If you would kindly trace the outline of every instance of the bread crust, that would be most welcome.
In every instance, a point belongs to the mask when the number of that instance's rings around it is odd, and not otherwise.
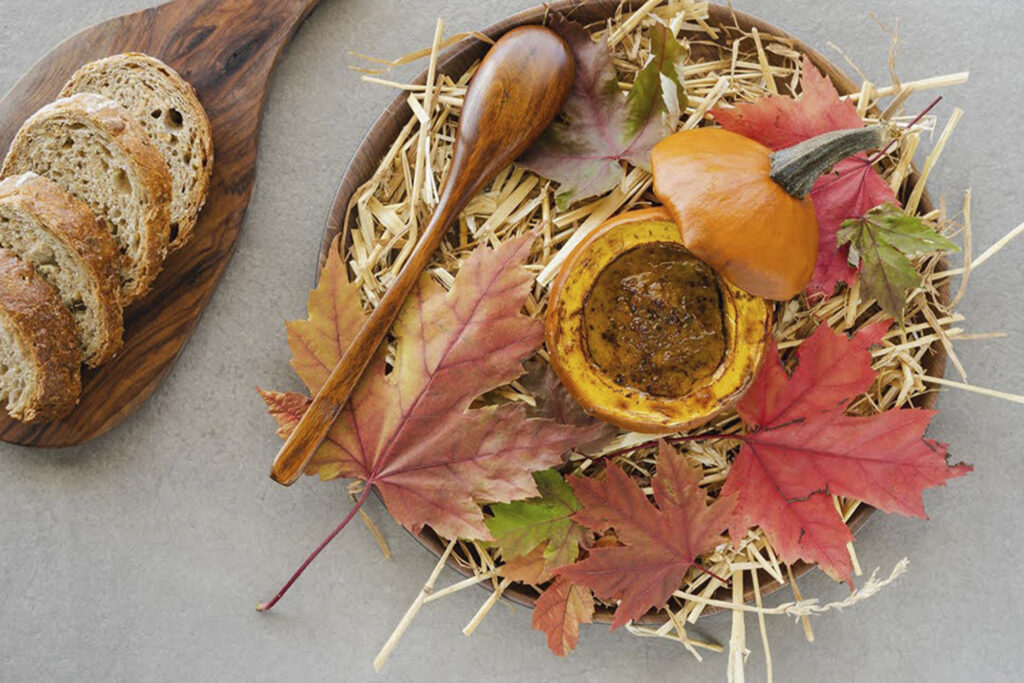
[[[190,210],[186,215],[171,217],[178,220],[178,233],[169,245],[169,251],[176,251],[187,243],[194,231],[199,215],[206,201],[211,181],[214,157],[212,126],[193,86],[169,66],[160,60],[143,53],[129,52],[108,57],[85,64],[76,71],[62,89],[61,97],[67,97],[75,93],[88,91],[90,79],[106,73],[134,67],[156,71],[166,78],[181,97],[188,110],[187,114],[198,130],[198,139],[202,161],[189,195],[188,206]],[[146,112],[140,112],[139,116],[145,116]]]
[[[104,218],[94,215],[87,205],[63,189],[53,181],[31,172],[0,181],[0,214],[6,205],[28,214],[55,238],[79,256],[82,267],[90,279],[90,287],[98,306],[97,317],[100,340],[95,352],[86,362],[91,367],[95,367],[111,359],[122,346],[123,315],[120,299],[119,267],[121,256]]]
[[[52,421],[64,417],[77,404],[81,389],[80,365],[81,359],[72,315],[62,304],[55,290],[29,265],[20,260],[12,251],[0,250],[0,307],[19,336],[37,371],[38,381],[34,387],[25,389],[32,392],[23,409],[10,413],[13,418],[24,421]]]
[[[12,175],[28,169],[21,165],[22,159],[29,149],[34,128],[50,120],[65,121],[95,126],[136,165],[137,176],[149,200],[144,208],[142,216],[144,245],[138,262],[134,264],[135,280],[130,287],[122,288],[122,303],[126,306],[142,298],[150,289],[161,268],[167,253],[170,223],[171,178],[167,165],[143,128],[124,108],[108,98],[90,93],[81,93],[60,99],[43,107],[27,120],[15,137],[4,163],[0,176]]]

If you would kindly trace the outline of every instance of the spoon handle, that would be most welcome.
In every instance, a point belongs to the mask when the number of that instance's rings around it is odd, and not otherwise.
[[[451,224],[472,196],[524,151],[542,133],[565,102],[573,82],[574,66],[568,46],[551,30],[538,26],[524,26],[506,33],[488,52],[471,82],[464,101],[450,167],[434,214],[400,273],[337,364],[276,457],[271,470],[271,478],[286,486],[299,477],[330,429],[392,325],[415,283],[425,270]]]
[[[271,470],[271,478],[286,486],[297,480],[308,462],[338,416],[389,330],[421,273],[425,270],[446,232],[448,227],[463,206],[449,202],[439,204],[428,225],[406,263],[395,280],[349,346],[340,362],[336,365],[276,457]]]

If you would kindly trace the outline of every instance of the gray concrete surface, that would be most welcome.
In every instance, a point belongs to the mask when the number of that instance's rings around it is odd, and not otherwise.
[[[305,481],[284,490],[265,476],[279,443],[254,387],[299,387],[288,366],[282,320],[302,314],[323,222],[341,173],[369,124],[394,93],[361,82],[347,67],[346,49],[390,57],[430,43],[436,15],[444,15],[451,31],[477,28],[530,4],[530,0],[324,0],[282,58],[267,105],[254,199],[231,266],[195,335],[164,385],[134,417],[105,437],[79,448],[50,453],[0,445],[0,681],[624,681],[722,681],[726,657],[711,655],[702,666],[677,646],[586,627],[577,653],[563,661],[548,653],[526,610],[498,607],[470,639],[459,632],[486,596],[474,589],[425,608],[380,677],[370,663],[435,562],[373,502],[368,510],[389,541],[395,558],[385,562],[366,530],[355,524],[330,547],[274,613],[260,616],[253,610],[349,508],[340,486]],[[882,595],[848,612],[816,619],[813,645],[788,619],[769,622],[776,681],[1020,681],[1024,675],[1019,643],[1024,612],[1018,578],[1022,562],[1020,490],[1024,484],[1022,406],[954,391],[944,396],[932,433],[978,467],[974,475],[926,496],[930,522],[878,515],[857,540],[862,564],[887,570],[908,555],[912,572]],[[888,37],[869,15],[900,26],[899,74],[906,80],[970,68],[971,83],[946,93],[943,116],[959,105],[968,111],[930,186],[957,207],[965,187],[974,187],[975,244],[982,250],[1024,218],[1019,140],[1024,139],[1021,27],[1024,10],[1016,0],[964,4],[947,0],[763,0],[736,0],[736,6],[783,25],[832,57],[835,42],[876,81],[885,81]],[[1010,332],[1006,340],[965,342],[958,350],[974,383],[1024,393],[1022,240],[979,270],[961,307],[973,332]],[[149,0],[0,0],[0,91],[57,42],[86,25],[147,5]],[[817,574],[800,582],[805,594],[838,599],[845,590]],[[764,680],[763,655],[752,619],[748,680]],[[729,620],[721,615],[701,620],[698,630],[726,642]]]

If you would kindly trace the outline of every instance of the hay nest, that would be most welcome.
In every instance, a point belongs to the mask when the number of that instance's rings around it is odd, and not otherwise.
[[[957,217],[927,205],[924,189],[926,181],[963,112],[956,110],[945,124],[917,174],[912,161],[923,138],[933,137],[938,125],[933,115],[916,120],[903,109],[910,93],[963,82],[966,73],[880,87],[865,81],[859,92],[850,96],[866,124],[882,121],[903,129],[897,141],[875,166],[899,195],[908,213],[916,213],[942,234],[961,239],[966,265],[951,270],[939,253],[916,259],[923,285],[908,296],[905,326],[895,326],[873,353],[876,382],[849,408],[852,415],[869,415],[914,404],[942,384],[960,384],[929,375],[928,355],[939,348],[962,374],[952,342],[981,335],[967,335],[961,325],[964,318],[953,311],[967,281],[950,297],[948,284],[952,276],[969,274],[971,267],[970,194]],[[438,199],[439,189],[448,165],[462,101],[475,66],[454,78],[436,71],[439,51],[464,36],[443,40],[440,22],[432,48],[364,70],[366,80],[406,90],[412,114],[370,180],[355,193],[343,228],[351,273],[368,308],[376,305],[409,256]],[[666,22],[691,49],[684,77],[690,102],[680,121],[681,130],[709,124],[705,115],[712,107],[753,100],[772,93],[797,94],[803,56],[790,38],[714,28],[706,22],[708,3],[673,0],[651,0],[635,11],[621,10],[605,22],[588,27],[595,40],[608,40],[625,91],[650,54],[649,27],[656,21]],[[620,184],[607,194],[560,210],[555,204],[556,185],[514,164],[500,173],[467,207],[430,264],[430,273],[445,286],[450,286],[462,260],[481,243],[492,245],[535,229],[540,233],[529,262],[537,280],[525,310],[537,318],[545,314],[548,287],[566,256],[583,236],[615,213],[656,204],[648,172],[630,166]],[[710,609],[733,609],[735,617],[730,648],[730,676],[741,670],[744,649],[743,613],[756,612],[766,648],[764,616],[777,613],[801,618],[810,637],[809,615],[865,599],[905,570],[905,561],[885,580],[872,575],[862,588],[840,603],[823,606],[801,597],[790,568],[778,561],[763,532],[753,528],[737,547],[725,543],[700,560],[709,571],[691,570],[673,601],[653,623],[628,625],[632,634],[675,639],[699,658],[698,649],[723,650],[721,646],[689,637],[684,626]],[[874,301],[863,298],[856,284],[827,298],[791,300],[777,309],[774,333],[785,361],[820,322],[849,333],[884,317]],[[470,585],[489,581],[495,591],[466,629],[470,632],[508,586],[495,571],[502,561],[484,544],[452,539],[441,562],[453,557],[471,577],[444,590],[433,591],[434,575],[377,660],[381,664],[420,605]],[[610,457],[645,486],[653,472],[655,447],[650,436],[622,431],[596,455],[573,454],[562,471],[585,476],[597,470],[601,456]],[[703,468],[702,485],[713,495],[722,486],[739,445],[735,440],[678,443],[691,465]],[[430,60],[425,85],[396,83],[381,76],[386,70],[421,57]],[[524,385],[513,383],[482,398],[483,403],[536,402]],[[796,600],[774,608],[763,608],[761,598],[766,590],[791,583]],[[742,428],[736,413],[729,410],[701,430],[727,435]],[[861,505],[857,500],[835,497],[836,507],[848,521]],[[849,550],[858,576],[861,569],[851,543]],[[729,587],[714,577],[731,579]]]

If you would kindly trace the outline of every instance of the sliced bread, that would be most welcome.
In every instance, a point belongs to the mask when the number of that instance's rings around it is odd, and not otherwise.
[[[119,265],[121,256],[104,220],[95,216],[87,206],[49,179],[31,173],[0,180],[0,247],[14,252],[54,288],[74,319],[84,362],[93,368],[112,358],[121,345],[123,325],[120,297]]]
[[[64,87],[61,96],[67,96],[82,92],[92,92],[111,98],[123,106],[142,124],[169,166],[172,178],[170,249],[175,250],[184,245],[191,236],[208,191],[213,161],[212,133],[208,118],[191,85],[170,67],[157,59],[140,53],[127,53],[112,56],[89,63],[79,69]]]
[[[50,178],[87,204],[95,214],[105,218],[122,254],[128,257],[121,262],[122,303],[126,305],[139,299],[148,291],[166,256],[169,235],[171,178],[167,165],[139,123],[114,101],[96,94],[81,93],[54,102],[42,108],[22,126],[11,145],[0,175],[9,176],[31,171]]]
[[[6,400],[6,410],[13,418],[24,421],[51,421],[64,417],[77,402],[81,388],[80,367],[81,359],[73,319],[53,288],[35,272],[32,266],[21,261],[12,251],[0,250],[0,400]]]

